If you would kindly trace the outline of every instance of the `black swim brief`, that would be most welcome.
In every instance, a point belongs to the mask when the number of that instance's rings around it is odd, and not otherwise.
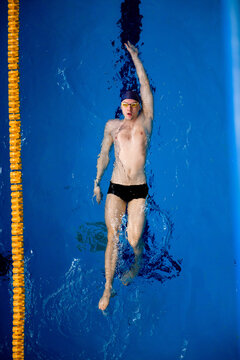
[[[147,184],[135,185],[124,185],[112,183],[110,180],[110,185],[108,190],[108,194],[113,194],[121,198],[123,201],[128,202],[134,199],[142,198],[146,198],[148,194],[148,186]]]

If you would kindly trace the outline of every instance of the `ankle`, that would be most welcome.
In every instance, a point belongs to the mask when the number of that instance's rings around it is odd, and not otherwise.
[[[112,290],[112,285],[111,284],[107,284],[106,282],[105,287],[105,291],[107,292],[111,292]]]

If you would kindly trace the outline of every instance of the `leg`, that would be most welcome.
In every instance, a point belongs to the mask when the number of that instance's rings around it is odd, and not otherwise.
[[[127,230],[128,236],[128,240],[133,249],[135,255],[135,259],[133,264],[128,272],[123,275],[122,281],[124,285],[128,285],[131,280],[137,275],[140,269],[141,265],[142,256],[144,245],[141,237],[145,223],[145,199],[141,198],[137,199],[134,199],[128,203],[128,225]]]
[[[107,197],[105,207],[105,220],[108,232],[108,241],[106,250],[105,255],[105,274],[106,280],[105,289],[102,297],[99,302],[99,309],[105,310],[109,303],[109,300],[111,296],[112,286],[115,270],[118,252],[117,246],[119,237],[119,231],[121,226],[122,218],[125,212],[126,208],[126,202],[117,196],[112,194],[108,194]]]

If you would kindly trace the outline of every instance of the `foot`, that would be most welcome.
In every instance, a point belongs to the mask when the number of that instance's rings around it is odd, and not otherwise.
[[[102,297],[99,302],[98,306],[100,310],[105,310],[109,304],[110,299],[111,295],[111,290],[107,290],[105,289]]]
[[[130,284],[134,278],[138,273],[139,271],[139,267],[137,266],[132,266],[130,270],[124,274],[121,280],[123,284],[124,285],[126,286]]]

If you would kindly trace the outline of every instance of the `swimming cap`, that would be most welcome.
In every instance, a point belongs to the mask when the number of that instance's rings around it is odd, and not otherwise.
[[[126,99],[132,99],[138,101],[140,104],[141,102],[141,100],[137,92],[135,91],[129,90],[125,92],[124,92],[121,97],[121,101],[125,100]]]

